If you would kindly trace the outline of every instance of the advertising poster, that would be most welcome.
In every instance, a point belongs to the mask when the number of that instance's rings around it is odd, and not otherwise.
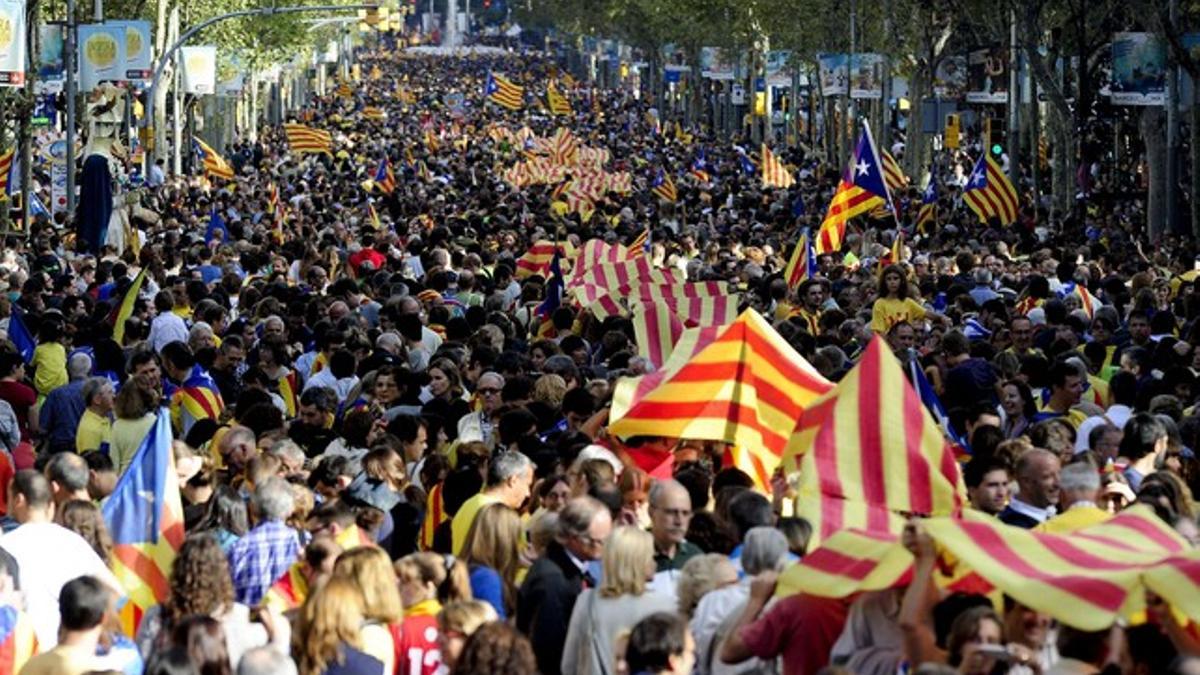
[[[850,66],[850,98],[855,99],[870,99],[877,100],[882,98],[883,68],[884,60],[881,54],[862,53],[853,55]]]
[[[87,24],[78,26],[79,62],[79,88],[81,92],[90,92],[100,83],[106,81],[123,81],[125,77],[124,68],[125,32],[123,28],[105,24]]]
[[[182,72],[185,93],[201,95],[214,93],[215,89],[216,61],[216,46],[190,46],[181,48],[183,67]]]
[[[767,52],[765,68],[766,81],[768,86],[777,87],[789,87],[792,82],[793,70],[790,65],[792,51],[779,50]]]
[[[715,80],[733,80],[735,76],[735,63],[730,52],[714,47],[702,47],[701,52],[701,65],[702,77]]]
[[[65,61],[64,56],[65,34],[65,27],[61,24],[44,24],[39,27],[39,47],[38,80],[35,85],[39,93],[57,93],[62,91],[65,81]]]
[[[105,23],[124,32],[125,40],[124,63],[125,79],[131,81],[147,81],[153,76],[151,50],[152,46],[151,35],[151,25],[149,21],[109,21]]]
[[[972,51],[968,57],[966,102],[973,103],[1005,104],[1008,99],[1008,56],[1006,47],[996,46]]]
[[[820,85],[820,93],[824,96],[834,96],[847,94],[849,90],[848,81],[847,54],[818,54]]]
[[[0,86],[9,87],[24,87],[27,60],[26,49],[26,34],[25,3],[21,0],[0,0]]]
[[[942,57],[935,71],[933,89],[935,97],[939,99],[954,100],[959,100],[965,95],[967,80],[967,57],[960,55]]]
[[[1111,102],[1116,105],[1139,106],[1162,106],[1165,102],[1167,51],[1165,43],[1151,33],[1138,32],[1134,33],[1115,33],[1112,42],[1112,63]]]

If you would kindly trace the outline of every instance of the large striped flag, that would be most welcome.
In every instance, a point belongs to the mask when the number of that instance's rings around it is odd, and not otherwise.
[[[574,164],[578,153],[579,143],[575,136],[565,127],[559,127],[554,134],[548,141],[548,149],[553,163],[557,165],[569,165]]]
[[[169,591],[168,580],[172,563],[184,537],[183,513],[174,461],[170,413],[163,409],[111,495],[101,508],[113,541],[112,564],[113,572],[129,594],[128,601],[121,611],[122,624],[128,635],[134,635],[142,616],[147,609],[165,600]]]
[[[935,177],[931,174],[929,182],[924,191],[922,197],[921,205],[916,220],[916,227],[919,232],[927,233],[930,223],[936,226],[938,195],[937,186]]]
[[[784,276],[789,289],[796,289],[805,281],[815,277],[818,269],[817,257],[807,229],[805,229],[797,243],[785,269]]]
[[[634,399],[636,383],[628,384],[623,392],[619,386],[608,431],[619,437],[644,436],[714,440],[735,444],[730,463],[748,473],[762,486],[766,486],[787,445],[789,431],[808,405],[830,389],[831,385],[780,336],[758,312],[748,309],[687,361],[657,380],[657,386]]]
[[[609,244],[600,239],[589,239],[580,248],[572,262],[572,269],[568,279],[580,277],[587,271],[594,266],[606,263],[615,263],[629,260],[632,256],[630,251],[620,244]]]
[[[635,340],[638,350],[638,355],[644,357],[658,369],[663,367],[670,355],[674,346],[679,340],[685,328],[675,312],[671,311],[659,303],[642,301],[638,303],[633,310],[631,320],[633,325]]]
[[[893,156],[885,149],[880,151],[884,174],[885,181],[889,190],[893,193],[903,189],[908,186],[909,180]]]
[[[296,123],[285,123],[284,128],[291,150],[298,153],[323,153],[332,154],[332,135],[327,131],[317,129]]]
[[[833,197],[817,236],[816,247],[819,254],[840,250],[846,224],[852,218],[871,211],[881,205],[890,203],[890,195],[884,180],[880,161],[869,128],[865,125],[850,164]]]
[[[219,178],[225,180],[233,180],[235,173],[234,168],[218,153],[210,146],[198,137],[193,137],[194,149],[201,160],[205,176]]]
[[[485,83],[484,94],[486,99],[509,110],[518,110],[523,106],[524,88],[512,82],[503,76],[489,72]]]
[[[800,469],[802,477],[797,511],[814,525],[813,540],[818,542],[849,526],[872,531],[899,532],[905,520],[901,514],[948,515],[960,512],[965,502],[965,489],[955,455],[886,343],[877,336],[869,345],[859,362],[836,386],[800,414],[784,458],[789,469]]]
[[[660,168],[655,175],[651,186],[651,190],[656,196],[665,201],[674,203],[677,199],[678,195],[674,181]]]
[[[763,185],[767,187],[789,188],[796,182],[794,178],[779,159],[778,159],[764,142],[761,146],[761,166]]]
[[[571,115],[573,112],[572,107],[568,99],[558,91],[554,84],[552,83],[547,86],[547,101],[550,112],[555,115]]]
[[[392,194],[396,187],[396,179],[388,159],[385,155],[380,162],[374,176],[374,182],[377,188],[385,194]]]
[[[1017,221],[1018,213],[1018,197],[1017,192],[1000,166],[986,151],[976,163],[963,194],[963,200],[970,209],[976,213],[982,222],[986,223],[993,218],[997,218],[1002,225],[1009,225]]]
[[[978,593],[998,589],[1028,607],[1085,630],[1103,629],[1119,618],[1130,618],[1145,608],[1143,586],[1168,598],[1174,607],[1195,620],[1200,619],[1199,554],[1146,506],[1135,506],[1101,523],[1066,534],[1050,534],[1006,525],[989,516],[967,510],[963,519],[942,517],[921,521],[923,526],[944,553],[942,562],[955,564],[949,576],[939,571],[934,579],[949,590],[967,587]],[[835,533],[781,575],[777,592],[781,597],[801,592],[824,597],[848,597],[856,593],[902,587],[911,580],[913,559],[896,534],[848,529]]]
[[[122,345],[126,321],[131,317],[138,297],[145,280],[147,270],[144,266],[136,276],[124,295],[120,304],[113,315],[113,339],[118,345]]]
[[[551,271],[551,264],[556,252],[561,249],[565,256],[570,257],[574,254],[574,250],[570,242],[562,242],[556,243],[549,240],[538,240],[533,243],[525,254],[516,260],[515,273],[516,279],[523,279],[532,275],[548,276]]]

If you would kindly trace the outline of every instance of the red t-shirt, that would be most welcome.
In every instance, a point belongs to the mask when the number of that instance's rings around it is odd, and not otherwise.
[[[36,391],[31,387],[21,382],[11,381],[0,381],[0,399],[9,403],[14,410],[21,433],[21,441],[26,442],[32,441],[28,429],[29,409],[36,403],[37,397]]]
[[[800,594],[781,599],[755,622],[741,629],[741,637],[747,647],[755,656],[764,660],[782,656],[784,675],[813,675],[828,664],[830,652],[842,631],[847,617],[849,604],[843,599],[824,598]]]
[[[396,651],[396,675],[434,675],[441,667],[441,656],[438,641],[439,631],[436,618],[436,610],[431,614],[421,612],[406,616],[401,623],[390,626],[393,635]]]

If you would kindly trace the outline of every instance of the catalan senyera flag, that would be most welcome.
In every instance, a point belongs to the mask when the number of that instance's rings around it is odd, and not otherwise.
[[[344,98],[352,98],[354,91],[350,83],[346,81],[342,81],[338,86],[335,91],[338,96]]]
[[[1018,215],[1018,195],[1012,184],[1004,174],[1002,168],[986,151],[978,161],[969,177],[967,185],[963,193],[963,202],[986,224],[991,218],[997,218],[1003,226],[1016,222]]]
[[[549,141],[550,156],[555,165],[565,165],[574,164],[578,153],[579,143],[575,136],[565,127],[559,127]]]
[[[386,111],[379,107],[375,106],[367,106],[362,109],[361,114],[364,118],[374,121],[382,121],[386,119],[387,115]]]
[[[278,387],[279,395],[283,399],[288,419],[293,418],[298,414],[299,404],[300,389],[295,372],[289,370],[287,374],[278,380]]]
[[[572,261],[571,271],[568,275],[569,282],[581,276],[594,266],[606,263],[616,263],[629,260],[632,256],[630,251],[620,244],[609,244],[600,239],[590,239],[583,244],[576,253]]]
[[[547,88],[547,101],[550,112],[555,115],[569,115],[573,114],[572,106],[567,98],[557,90],[557,88],[551,83]]]
[[[380,162],[374,176],[374,182],[377,188],[385,194],[392,194],[396,187],[396,179],[388,159],[385,155]]]
[[[924,191],[922,197],[921,205],[916,220],[916,227],[921,233],[926,233],[930,224],[936,225],[937,217],[937,212],[938,194],[935,177],[931,174],[929,182]]]
[[[656,173],[651,186],[651,191],[661,200],[674,203],[678,197],[677,189],[674,182],[668,174],[660,169]]]
[[[124,296],[113,317],[113,340],[122,346],[126,321],[132,316],[133,309],[145,279],[147,270],[143,267],[133,281]]]
[[[15,164],[14,160],[15,156],[15,148],[11,148],[0,155],[0,200],[8,195],[11,187],[17,182],[12,175]]]
[[[900,514],[948,515],[960,512],[966,499],[961,473],[953,451],[903,372],[903,368],[883,339],[875,336],[857,365],[834,387],[800,413],[783,457],[788,470],[800,469],[802,480],[796,508],[814,526],[813,540],[819,542],[844,528],[853,527],[870,531],[899,532],[904,520]]]
[[[674,346],[679,340],[685,328],[676,313],[658,303],[642,301],[636,304],[631,317],[639,356],[646,358],[658,369],[663,367],[670,355]]]
[[[523,279],[533,275],[547,276],[551,270],[551,264],[557,250],[561,250],[562,254],[569,258],[574,255],[574,247],[568,242],[555,242],[548,240],[537,240],[530,247],[526,253],[517,259],[514,273],[517,279]]]
[[[368,201],[367,206],[369,218],[373,228],[378,231],[383,229],[382,223],[373,202]]]
[[[761,146],[761,166],[762,180],[765,187],[788,188],[795,184],[795,179],[791,174],[764,142]]]
[[[1131,618],[1145,607],[1143,586],[1168,598],[1174,607],[1195,620],[1200,617],[1200,589],[1196,581],[1198,555],[1146,506],[1134,506],[1105,521],[1067,534],[1051,534],[1005,525],[992,517],[967,510],[962,518],[936,517],[921,522],[944,555],[941,562],[950,564],[949,575],[935,572],[935,582],[951,590],[970,580],[979,593],[998,589],[1024,605],[1084,630],[1104,629],[1117,618]],[[825,597],[848,597],[856,593],[902,587],[911,580],[913,558],[894,533],[846,529],[833,534],[780,576],[777,595],[784,596],[802,592]]]
[[[785,269],[784,276],[789,289],[794,289],[807,280],[815,277],[818,269],[817,257],[808,231],[806,228],[797,242]]]
[[[850,164],[840,182],[818,233],[815,245],[818,253],[826,253],[840,250],[846,224],[852,218],[871,211],[881,205],[890,203],[890,195],[884,180],[880,161],[869,128],[864,126]]]
[[[235,173],[234,168],[210,146],[198,137],[193,137],[194,149],[201,159],[204,172],[206,176],[219,178],[225,180],[233,180]]]
[[[792,426],[808,405],[832,386],[752,309],[748,309],[687,361],[659,379],[656,386],[635,400],[630,386],[617,390],[608,431],[619,437],[647,436],[715,440],[735,444],[731,462],[765,486],[781,460]]]
[[[419,548],[424,551],[432,550],[434,543],[434,535],[438,527],[449,518],[445,511],[444,500],[442,494],[442,483],[438,483],[430,489],[427,499],[427,507],[419,533]]]
[[[883,166],[884,176],[887,186],[892,193],[903,189],[908,186],[909,180],[893,156],[886,150],[881,150],[880,153]]]
[[[518,110],[524,105],[524,91],[523,87],[512,82],[503,76],[489,72],[485,84],[484,95],[487,100],[509,110]]]
[[[284,128],[291,150],[298,153],[323,153],[332,154],[332,135],[328,131],[316,129],[308,126],[296,123],[285,123]]]
[[[121,621],[128,635],[134,635],[144,611],[165,600],[169,592],[168,581],[172,564],[184,537],[184,520],[174,460],[170,414],[166,409],[162,409],[128,468],[119,480],[113,493],[101,508],[113,541],[111,569],[128,593],[128,600],[121,612]]]
[[[634,251],[636,255],[647,255],[650,250],[650,231],[648,227],[642,229],[629,246],[629,250]]]
[[[880,269],[882,272],[882,267],[887,265],[903,263],[904,246],[903,239],[903,230],[898,228],[888,252],[880,260]]]

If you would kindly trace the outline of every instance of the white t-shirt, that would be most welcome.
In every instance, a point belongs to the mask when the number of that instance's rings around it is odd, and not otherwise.
[[[16,559],[19,566],[20,588],[41,649],[49,649],[57,644],[60,616],[58,600],[62,587],[68,582],[82,576],[95,576],[114,589],[120,588],[120,584],[107,566],[81,536],[54,523],[28,523],[0,537],[0,546]]]

